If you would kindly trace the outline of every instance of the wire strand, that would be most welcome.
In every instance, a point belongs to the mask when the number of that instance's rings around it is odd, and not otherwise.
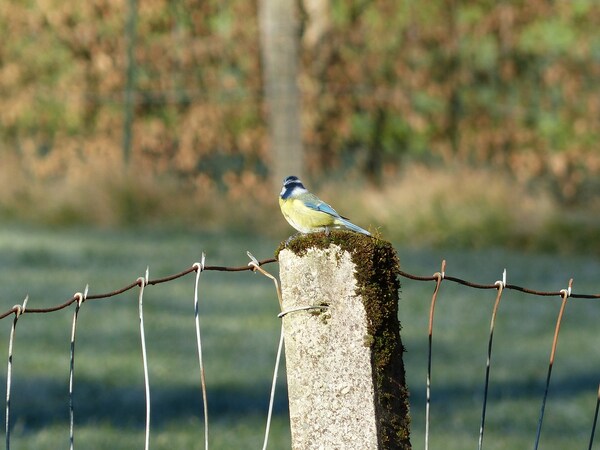
[[[270,395],[268,411],[267,420],[263,445],[262,449],[265,450],[267,449],[270,431],[270,427],[272,419],[272,414],[273,410],[275,393],[276,389],[277,378],[282,351],[284,340],[284,332],[283,323],[282,321],[280,336],[277,353]]]
[[[545,408],[547,399],[556,350],[558,342],[558,338],[561,324],[567,301],[569,297],[570,287],[572,283],[572,278],[569,284],[569,291],[565,290],[561,291],[562,295],[562,301],[557,320],[552,345],[548,370],[546,380],[543,398],[538,423],[534,448],[536,450],[538,449],[541,436],[541,431],[545,412]]]
[[[205,372],[203,362],[202,352],[201,333],[199,317],[199,305],[198,292],[200,275],[204,269],[205,256],[203,252],[201,263],[195,263],[194,265],[196,272],[194,291],[194,313],[199,366],[201,383],[204,417],[204,434],[205,450],[209,449],[208,414],[207,391],[206,387]]]
[[[445,275],[445,270],[446,262],[445,259],[442,263],[442,271],[437,273],[432,277],[436,280],[436,285],[432,297],[430,307],[428,330],[428,358],[426,384],[426,406],[425,429],[425,450],[429,449],[430,416],[431,390],[432,351],[433,340],[433,325],[435,306],[440,287]]]
[[[77,299],[76,307],[73,316],[70,345],[70,360],[69,383],[69,409],[70,423],[69,434],[70,450],[74,450],[74,391],[73,393],[74,385],[74,375],[75,353],[75,348],[76,328],[79,311],[87,293],[88,288],[86,286],[85,294],[78,293],[74,294]]]
[[[143,299],[144,289],[147,284],[148,278],[148,268],[146,271],[146,276],[138,278],[138,284],[140,288],[138,300],[139,308],[139,314],[140,334],[143,364],[145,389],[146,409],[145,446],[145,450],[149,450],[150,422],[151,405],[147,355],[146,348],[144,323],[143,314]]]
[[[496,283],[498,291],[494,304],[490,324],[490,330],[488,343],[484,389],[483,401],[478,446],[478,450],[482,450],[485,424],[486,413],[488,394],[492,352],[493,338],[496,318],[504,287],[504,283],[500,281]]]
[[[26,308],[28,297],[26,297],[22,305],[16,305],[10,310],[14,313],[14,317],[11,329],[9,341],[7,370],[6,389],[6,402],[5,425],[6,446],[6,450],[10,450],[10,417],[11,395],[12,374],[13,354],[13,345],[16,331],[16,327],[19,317],[22,315]]]
[[[99,294],[91,294],[87,296],[87,300],[100,300],[114,297],[134,288],[139,285],[139,281],[137,280],[128,285],[116,290],[107,293]],[[48,313],[58,311],[66,308],[77,301],[77,297],[74,296],[63,303],[53,306],[45,308],[29,308],[22,313]],[[194,265],[178,273],[161,278],[146,281],[148,285],[155,285],[171,281],[184,276],[195,271]],[[253,267],[245,266],[230,267],[224,266],[207,266],[202,270],[217,271],[234,272],[254,270]],[[9,316],[15,312],[13,307],[0,315],[1,320]],[[270,258],[258,262],[260,266],[278,261],[274,258]]]
[[[596,404],[592,426],[589,443],[588,450],[592,450],[594,439],[595,432],[600,408],[600,385],[599,383],[598,390]]]

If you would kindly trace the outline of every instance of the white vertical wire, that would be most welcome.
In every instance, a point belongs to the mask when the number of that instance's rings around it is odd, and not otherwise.
[[[78,302],[74,313],[72,326],[71,341],[70,371],[69,380],[69,399],[70,421],[70,450],[74,450],[74,413],[73,390],[74,364],[75,339],[76,325],[78,314],[80,307],[80,303]]]
[[[7,370],[6,393],[6,406],[5,423],[6,445],[6,450],[10,450],[10,410],[11,390],[12,368],[13,345],[17,322],[19,317],[25,310],[25,308],[29,297],[26,297],[22,305],[16,305],[12,308],[16,310],[15,315],[11,329],[9,341]]]
[[[76,326],[78,315],[81,305],[87,296],[88,286],[86,286],[84,294],[76,293],[74,297],[78,299],[77,301],[72,324],[70,348],[70,362],[69,385],[69,401],[70,423],[70,450],[74,450],[74,408],[73,391],[74,369],[75,347]]]
[[[143,295],[145,286],[148,282],[149,272],[149,267],[146,270],[145,278],[143,277],[138,278],[138,283],[140,284],[139,301],[139,310],[140,330],[144,376],[145,387],[146,409],[145,449],[145,450],[149,450],[150,422],[150,408],[151,404],[150,399],[150,394],[148,370],[147,356],[146,351],[145,337],[143,315]]]
[[[276,387],[276,382],[284,339],[284,333],[283,322],[282,322],[279,342],[271,390],[268,413],[263,446],[263,450],[267,449],[274,402],[274,398]],[[247,254],[251,261],[248,265],[254,268],[252,269],[259,272],[273,281],[278,298],[280,308],[283,308],[282,297],[281,290],[277,278],[272,275],[263,269],[257,259],[248,251]],[[279,315],[280,319],[283,316]]]
[[[5,422],[6,444],[6,450],[10,450],[10,409],[11,387],[12,364],[12,360],[13,344],[16,326],[18,319],[20,311],[20,305],[18,311],[15,315],[10,333],[8,355],[7,381],[6,382],[6,405]]]
[[[281,327],[280,337],[276,359],[270,396],[269,407],[266,427],[264,441],[262,450],[266,450],[267,448],[270,430],[270,426],[272,418],[272,413],[273,409],[277,378],[281,356],[283,346],[284,338],[284,334],[283,321]]]
[[[196,273],[194,293],[194,309],[198,356],[200,372],[203,401],[204,415],[204,433],[205,449],[208,450],[209,446],[208,441],[208,410],[205,374],[202,355],[201,334],[200,330],[199,313],[198,288],[200,275],[204,269],[205,261],[205,255],[203,252],[202,256],[201,263],[195,263]]]

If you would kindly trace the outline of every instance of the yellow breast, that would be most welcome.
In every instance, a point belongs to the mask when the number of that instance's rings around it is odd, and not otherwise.
[[[321,231],[328,227],[334,226],[334,218],[329,214],[309,208],[299,199],[285,199],[279,198],[279,202],[282,213],[288,222],[297,230],[303,233]]]

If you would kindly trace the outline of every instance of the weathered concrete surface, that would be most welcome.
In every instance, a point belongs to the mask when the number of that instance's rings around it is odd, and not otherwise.
[[[304,257],[298,257],[286,249],[279,254],[283,304],[283,311],[303,306],[329,305],[329,311],[305,311],[290,313],[284,317],[285,348],[290,406],[290,413],[293,449],[377,449],[377,431],[374,406],[374,389],[372,376],[370,347],[364,345],[368,335],[365,311],[360,299],[355,293],[354,265],[348,252],[342,252],[338,246],[326,250],[309,249]]]
[[[329,309],[291,312],[283,317],[293,450],[361,449],[410,449],[408,404],[397,313],[399,283],[397,279],[398,262],[395,252],[389,243],[348,232],[333,232],[327,236],[318,234],[297,238],[278,253],[284,312],[299,307],[328,305]]]

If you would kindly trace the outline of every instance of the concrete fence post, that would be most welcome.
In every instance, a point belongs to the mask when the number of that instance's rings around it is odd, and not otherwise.
[[[399,265],[395,251],[389,242],[346,231],[333,231],[328,234],[318,233],[298,237],[279,249],[278,255],[284,312],[289,311],[283,318],[292,441],[292,450],[388,449],[410,449],[409,430],[408,392],[406,388],[398,317]]]

